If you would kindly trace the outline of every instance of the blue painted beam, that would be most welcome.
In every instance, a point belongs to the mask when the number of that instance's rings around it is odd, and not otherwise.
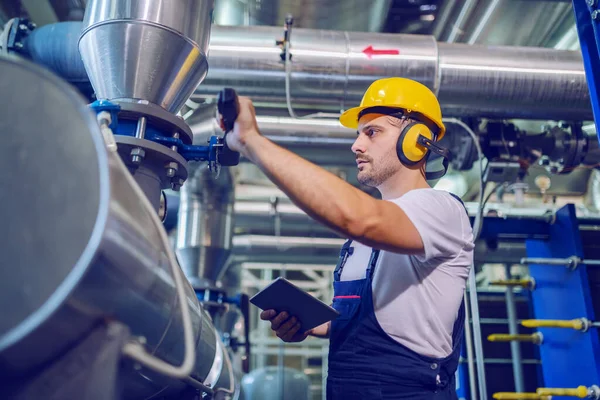
[[[595,329],[585,332],[562,328],[539,328],[545,339],[539,350],[545,387],[563,387],[568,388],[583,385],[589,386],[600,381],[600,344]],[[580,265],[573,271],[564,266],[550,265],[529,265],[530,275],[536,280],[536,289],[530,293],[534,319],[544,319],[567,320],[584,317],[595,320],[586,265]],[[570,204],[557,211],[555,224],[550,225],[550,238],[546,240],[526,240],[527,257],[566,258],[573,255],[583,258],[583,249],[574,205]]]
[[[598,8],[599,1],[593,1],[593,6],[588,5],[588,1],[584,0],[573,0],[573,9],[575,16],[583,62],[585,71],[596,128],[597,134],[600,135],[600,92],[600,60],[599,33],[600,11]],[[592,15],[597,18],[594,19]]]

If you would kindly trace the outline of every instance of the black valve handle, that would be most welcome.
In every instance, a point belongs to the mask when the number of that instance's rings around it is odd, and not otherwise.
[[[223,166],[232,166],[239,165],[240,153],[230,150],[225,139],[227,134],[233,130],[235,122],[238,116],[240,107],[237,94],[233,88],[224,88],[218,95],[218,103],[219,122],[221,127],[225,134],[222,140],[223,147],[223,151],[219,154],[218,159],[219,164]]]
[[[220,119],[221,127],[225,133],[229,133],[233,129],[235,121],[239,113],[239,103],[237,94],[234,89],[230,88],[225,88],[218,94],[218,112],[220,115]]]

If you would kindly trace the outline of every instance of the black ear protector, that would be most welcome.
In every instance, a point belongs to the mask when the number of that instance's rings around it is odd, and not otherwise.
[[[396,152],[399,159],[404,165],[413,166],[425,159],[430,157],[433,152],[443,158],[443,169],[431,172],[426,172],[426,180],[435,180],[440,178],[446,174],[448,166],[448,160],[450,156],[449,150],[435,144],[435,136],[432,132],[437,131],[437,127],[430,123],[422,122],[418,121],[412,121],[403,128],[396,144]],[[373,107],[364,110],[359,114],[359,118],[368,113],[380,113],[402,119],[410,117],[414,120],[416,117],[396,108],[384,107]]]

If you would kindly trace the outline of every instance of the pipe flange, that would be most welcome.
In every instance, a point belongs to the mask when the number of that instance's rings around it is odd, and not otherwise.
[[[116,135],[115,140],[118,145],[118,151],[121,158],[132,173],[141,166],[151,169],[159,178],[161,182],[161,189],[169,189],[178,190],[183,184],[188,177],[187,164],[186,160],[179,154],[173,151],[169,148],[148,140],[128,136]],[[141,155],[140,149],[143,151],[144,157],[140,159],[131,154]]]
[[[147,117],[147,125],[151,125],[155,128],[171,135],[178,133],[182,142],[188,145],[192,144],[193,136],[191,129],[184,120],[156,105],[147,101],[140,100],[136,101],[124,99],[110,100],[121,107],[118,115],[119,121],[124,120],[130,120],[137,121],[142,117]]]

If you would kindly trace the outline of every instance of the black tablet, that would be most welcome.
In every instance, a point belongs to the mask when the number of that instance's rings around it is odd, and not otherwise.
[[[286,311],[291,316],[295,316],[301,324],[301,330],[306,331],[338,317],[339,313],[333,308],[297,287],[282,277],[279,277],[266,287],[250,299],[250,302],[262,310],[274,309],[278,312]]]

